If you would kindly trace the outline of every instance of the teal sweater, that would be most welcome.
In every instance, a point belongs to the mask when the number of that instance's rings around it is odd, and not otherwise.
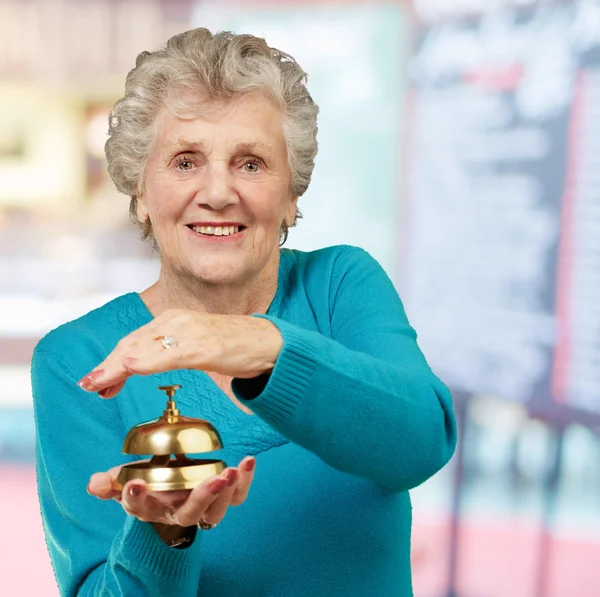
[[[408,491],[425,481],[447,463],[455,448],[456,432],[450,393],[427,366],[392,283],[377,262],[361,249],[342,245],[313,252],[282,250],[277,293],[266,315],[283,333],[283,348],[270,377],[232,381],[235,394],[255,415],[244,414],[202,371],[181,370],[130,379],[118,397],[106,401],[77,387],[76,382],[106,357],[122,337],[153,319],[137,293],[129,293],[49,333],[37,346],[31,363],[37,434],[37,469],[39,494],[48,548],[62,596],[303,597],[403,597],[412,595],[410,563],[411,506]],[[221,433],[225,448],[216,454],[233,467],[246,455],[257,456],[256,477],[244,505],[230,509],[216,529],[197,533],[194,543],[185,550],[169,548],[149,525],[126,515],[117,501],[100,501],[85,491],[90,475],[133,459],[121,453],[122,442],[130,427],[161,415],[166,400],[158,385],[182,383],[176,399],[184,415],[211,420]]]

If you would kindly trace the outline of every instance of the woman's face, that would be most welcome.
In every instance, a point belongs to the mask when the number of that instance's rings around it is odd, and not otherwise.
[[[159,114],[157,138],[146,168],[143,193],[138,198],[138,218],[144,222],[149,216],[163,262],[180,274],[193,277],[199,281],[215,284],[243,283],[256,277],[267,267],[277,263],[280,226],[284,220],[288,226],[294,223],[296,199],[290,196],[290,173],[283,130],[283,118],[279,109],[264,97],[254,94],[227,104],[212,106],[208,117],[181,119],[164,107]]]

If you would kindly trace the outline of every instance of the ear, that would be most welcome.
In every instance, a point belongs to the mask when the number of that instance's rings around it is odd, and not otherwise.
[[[143,224],[148,220],[149,214],[148,209],[146,203],[142,193],[142,195],[136,197],[136,213],[138,221]]]
[[[294,226],[296,219],[296,209],[298,198],[297,196],[291,198],[288,206],[285,213],[283,222],[289,227]]]

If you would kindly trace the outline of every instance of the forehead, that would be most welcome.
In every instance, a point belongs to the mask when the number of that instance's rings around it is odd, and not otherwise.
[[[272,152],[285,151],[285,143],[282,112],[270,99],[256,95],[247,95],[229,102],[212,102],[203,105],[201,110],[190,111],[186,114],[175,115],[166,105],[160,110],[157,120],[157,147],[164,150],[176,149],[190,144],[212,146],[216,143],[228,146],[254,145],[262,150]]]

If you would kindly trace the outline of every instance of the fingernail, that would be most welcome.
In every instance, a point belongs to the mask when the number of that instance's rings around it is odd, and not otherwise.
[[[138,497],[142,492],[142,487],[138,485],[134,485],[130,486],[129,492],[132,497]]]
[[[238,473],[236,469],[229,469],[225,474],[226,479],[227,481],[227,485],[230,486],[234,484],[237,479],[238,475]]]
[[[250,472],[254,470],[256,464],[256,460],[254,459],[250,459],[252,460],[247,461],[245,465],[245,468],[247,472]]]
[[[216,494],[220,493],[228,484],[228,483],[227,479],[220,478],[213,481],[213,482],[209,484],[209,489],[211,493]]]
[[[90,489],[90,484],[88,483],[87,487],[86,485],[86,490],[88,494],[92,495]]]
[[[103,369],[93,371],[86,375],[76,384],[85,389],[86,386],[90,386],[92,381],[96,380],[103,375],[104,371]]]
[[[112,387],[108,387],[110,388],[106,388],[98,392],[98,395],[102,398],[107,398],[112,397]]]

